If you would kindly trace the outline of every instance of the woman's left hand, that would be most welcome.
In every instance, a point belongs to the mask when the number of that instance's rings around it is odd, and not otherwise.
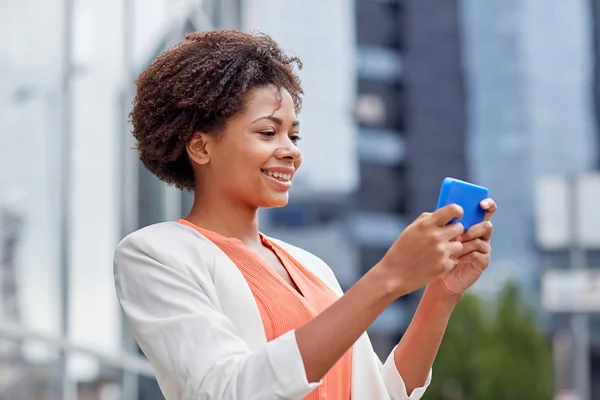
[[[460,253],[456,255],[456,266],[450,273],[431,282],[438,285],[449,295],[460,296],[477,281],[489,264],[491,252],[490,241],[493,229],[493,225],[489,220],[496,211],[497,207],[496,203],[490,198],[483,200],[480,204],[481,208],[485,210],[484,222],[473,226],[466,232],[457,239],[463,243],[463,249]]]

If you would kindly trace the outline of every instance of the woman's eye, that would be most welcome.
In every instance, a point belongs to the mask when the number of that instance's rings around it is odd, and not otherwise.
[[[273,131],[259,131],[258,133],[264,137],[267,138],[271,138],[275,136],[276,136],[277,133]],[[289,139],[295,144],[296,144],[302,139],[299,135],[295,134],[291,135],[289,135]]]
[[[290,139],[293,143],[296,143],[302,139],[302,137],[298,135],[292,135],[291,134]]]

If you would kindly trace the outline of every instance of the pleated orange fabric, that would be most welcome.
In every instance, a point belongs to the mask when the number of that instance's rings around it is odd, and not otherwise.
[[[283,278],[255,253],[247,248],[239,239],[225,237],[215,232],[202,228],[182,219],[178,221],[195,229],[212,241],[231,259],[241,272],[248,283],[260,312],[267,340],[270,341],[293,329],[297,329],[320,313],[337,300],[337,295],[319,279],[294,259],[283,249],[261,234],[262,243],[276,255],[300,291],[300,293],[286,282]],[[350,349],[344,355],[324,377],[321,385],[303,399],[307,400],[351,400],[352,353]]]

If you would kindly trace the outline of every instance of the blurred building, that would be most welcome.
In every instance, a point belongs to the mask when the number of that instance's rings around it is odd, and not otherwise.
[[[522,2],[518,0],[493,4],[467,0],[462,2],[461,15],[463,22],[463,33],[467,102],[468,132],[467,150],[469,157],[469,173],[473,180],[490,188],[490,192],[500,206],[494,222],[496,232],[506,232],[510,230],[511,234],[495,235],[493,265],[486,277],[487,288],[494,291],[494,286],[500,287],[505,279],[517,279],[533,297],[537,295],[538,270],[533,239],[533,203],[532,199],[533,171],[533,153],[536,148],[532,142],[528,89],[528,75],[525,71],[526,54],[523,48]],[[513,226],[521,226],[514,231]]]
[[[151,368],[131,338],[116,300],[112,271],[112,257],[116,244],[125,234],[150,223],[179,217],[189,209],[190,197],[156,182],[139,165],[126,122],[133,94],[132,80],[162,50],[181,39],[184,32],[219,27],[238,27],[241,18],[239,1],[89,0],[57,1],[26,0],[17,2],[2,0],[0,4],[0,183],[0,384],[0,399],[162,399]]]
[[[553,3],[513,1],[494,3],[465,0],[440,3],[427,1],[356,0],[356,9],[358,97],[354,114],[359,125],[358,152],[360,163],[360,184],[355,205],[360,212],[352,218],[361,221],[358,238],[363,273],[381,258],[389,245],[407,224],[421,212],[433,209],[442,177],[452,176],[489,187],[500,208],[495,218],[494,256],[490,268],[474,290],[483,295],[494,295],[508,279],[517,281],[532,304],[538,305],[540,271],[553,266],[568,267],[568,252],[543,252],[535,245],[533,187],[538,179],[547,175],[581,173],[597,167],[598,145],[594,106],[590,90],[597,78],[592,75],[596,21],[590,19],[592,8],[589,2]],[[378,341],[380,354],[384,354],[406,327],[418,296],[409,296],[387,312],[372,328],[372,334]],[[598,322],[592,318],[592,354],[598,353]],[[596,258],[592,252],[589,257],[592,264]],[[560,318],[552,326],[560,326]]]
[[[467,99],[469,177],[489,187],[500,208],[495,219],[494,260],[480,288],[490,291],[497,290],[506,279],[516,279],[533,305],[539,305],[539,279],[544,270],[552,268],[570,268],[568,248],[544,249],[538,247],[534,229],[537,203],[533,191],[538,181],[546,177],[572,177],[598,168],[597,107],[594,103],[592,89],[599,76],[594,76],[598,26],[598,18],[592,18],[594,1],[552,2],[521,1],[487,2],[467,0],[461,2]],[[599,321],[592,318],[590,335],[592,339],[589,362],[593,365],[591,382],[598,382],[598,357],[600,348]],[[545,315],[541,309],[541,320],[548,321],[548,333],[552,335],[560,329],[569,329],[570,323],[566,315]],[[588,258],[588,267],[598,267],[598,258],[591,251]],[[600,398],[600,388],[595,386],[591,399]],[[547,198],[540,201],[553,202],[557,199]],[[571,366],[569,371],[578,371]]]
[[[469,174],[476,181],[489,186],[500,206],[495,223],[497,231],[511,231],[511,235],[498,235],[494,239],[494,261],[507,276],[517,279],[529,293],[536,297],[539,266],[537,250],[534,244],[533,221],[534,209],[533,188],[537,179],[547,175],[580,173],[594,168],[596,157],[596,131],[590,91],[592,84],[592,33],[594,29],[589,18],[590,6],[586,1],[539,3],[514,0],[495,4],[468,0],[462,2],[461,13],[463,29],[468,105],[468,134]],[[514,231],[513,226],[522,226]],[[555,29],[561,25],[560,33]]]
[[[589,144],[592,148],[595,155],[593,162],[595,168],[600,170],[600,65],[600,1],[596,0],[591,0],[589,14],[591,17],[591,21],[594,27],[592,31],[593,36],[590,41],[592,48],[592,59],[591,63],[593,66],[592,72],[593,76],[593,98],[592,102],[594,117],[595,134],[596,134],[595,140],[590,140]],[[597,315],[591,315],[591,333],[590,333],[592,349],[592,392],[595,398],[600,398],[600,317]],[[600,268],[600,252],[597,250],[588,255],[589,265],[590,268]]]
[[[589,90],[600,82],[599,13],[598,1],[533,1],[423,0],[307,0],[292,2],[269,0],[74,0],[67,13],[68,2],[55,0],[0,0],[0,325],[0,398],[54,399],[65,389],[83,399],[162,399],[151,370],[128,331],[115,298],[111,266],[114,247],[125,234],[152,223],[179,218],[190,209],[192,196],[158,182],[139,164],[126,119],[133,95],[133,79],[161,52],[187,32],[223,26],[264,31],[306,63],[300,74],[306,94],[301,115],[304,165],[296,177],[289,206],[261,213],[261,230],[314,252],[331,266],[345,289],[376,263],[412,219],[435,206],[440,183],[448,175],[488,186],[501,207],[495,219],[494,256],[492,266],[476,289],[481,294],[494,294],[506,279],[516,279],[536,304],[540,270],[568,267],[567,251],[543,251],[535,246],[533,186],[538,179],[547,175],[580,173],[600,167],[597,122],[600,109]],[[419,296],[415,294],[397,301],[370,328],[376,350],[383,358],[405,330]],[[596,382],[600,381],[600,325],[597,317],[592,320],[592,360]],[[550,319],[550,331],[568,325],[566,317]],[[61,351],[68,355],[68,378],[61,377]],[[599,251],[588,252],[590,267],[600,268]],[[63,341],[63,323],[68,315],[68,337]]]
[[[466,122],[459,11],[459,2],[356,0],[357,66],[358,95],[355,110],[356,121],[359,125],[358,148],[360,167],[360,187],[356,196],[357,213],[353,217],[353,239],[360,249],[361,272],[365,272],[381,259],[389,246],[409,223],[420,214],[434,209],[442,179],[447,176],[468,180],[465,148]],[[419,296],[415,293],[401,299],[383,314],[370,330],[382,357],[395,343],[407,327]]]

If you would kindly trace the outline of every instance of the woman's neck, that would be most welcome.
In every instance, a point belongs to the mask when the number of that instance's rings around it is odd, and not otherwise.
[[[223,236],[240,239],[247,246],[251,248],[255,248],[261,245],[261,241],[258,231],[258,209],[241,204],[227,201],[225,196],[210,196],[206,192],[201,195],[195,195],[193,206],[189,213],[185,219],[199,227],[213,231]]]

